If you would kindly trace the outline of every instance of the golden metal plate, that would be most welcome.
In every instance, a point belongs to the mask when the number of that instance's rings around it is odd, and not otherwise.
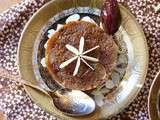
[[[50,97],[28,86],[24,86],[26,91],[29,95],[33,101],[46,111],[59,118],[66,120],[93,120],[104,119],[114,115],[118,113],[128,106],[134,99],[137,95],[144,83],[148,67],[148,49],[146,39],[144,34],[140,26],[137,22],[133,15],[124,7],[121,4],[120,6],[122,17],[122,23],[121,28],[118,32],[123,35],[123,39],[127,46],[128,54],[128,63],[127,70],[122,80],[117,89],[108,95],[110,102],[100,107],[97,107],[96,111],[92,114],[87,116],[81,117],[70,117],[65,115],[57,110],[54,106]],[[39,81],[39,76],[37,76],[34,70],[38,66],[35,62],[34,55],[34,50],[38,40],[39,36],[41,35],[42,29],[48,22],[52,17],[65,10],[68,10],[72,8],[76,8],[80,7],[82,8],[87,7],[96,9],[100,9],[102,4],[102,0],[52,0],[42,7],[39,11],[35,13],[26,26],[24,30],[19,44],[18,55],[18,65],[21,75],[23,79],[30,82],[35,85],[40,85],[41,81]]]

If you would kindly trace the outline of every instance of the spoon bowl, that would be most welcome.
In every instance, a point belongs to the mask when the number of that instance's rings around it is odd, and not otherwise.
[[[95,103],[93,99],[83,92],[82,92],[78,90],[59,90],[53,93],[54,92],[51,92],[49,93],[53,100],[54,105],[65,114],[71,116],[83,116],[87,115],[91,113],[95,110]]]

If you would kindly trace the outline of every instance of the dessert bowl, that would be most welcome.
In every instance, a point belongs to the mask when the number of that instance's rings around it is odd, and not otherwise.
[[[45,110],[53,115],[62,119],[79,120],[91,120],[104,119],[114,115],[118,113],[130,104],[134,99],[140,90],[144,83],[147,71],[148,65],[148,49],[147,44],[144,33],[132,14],[124,7],[120,5],[122,20],[121,26],[118,32],[114,36],[119,49],[116,67],[115,67],[109,80],[107,80],[105,84],[101,85],[90,91],[84,91],[90,94],[95,101],[97,105],[97,109],[94,113],[87,116],[81,117],[69,117],[58,111],[52,102],[52,99],[46,95],[39,92],[27,86],[24,86],[26,91],[34,102],[36,103]],[[56,81],[54,81],[47,70],[45,66],[45,46],[49,36],[50,38],[55,31],[64,25],[69,19],[87,20],[91,22],[95,22],[97,26],[101,27],[100,18],[100,10],[103,1],[99,0],[79,0],[75,1],[69,0],[70,1],[62,0],[55,0],[49,2],[40,9],[31,19],[26,26],[24,30],[19,44],[18,55],[18,64],[21,75],[23,79],[41,87],[47,85],[50,89],[55,90],[63,86],[59,86]]]
[[[118,49],[114,39],[110,36],[105,33],[104,30],[97,25],[96,22],[89,22],[94,20],[87,16],[86,16],[81,19],[81,16],[78,14],[74,14],[70,16],[64,21],[71,21],[65,24],[60,26],[62,26],[57,32],[53,32],[51,38],[46,42],[47,46],[45,49],[45,58],[42,58],[41,63],[45,60],[46,66],[44,63],[43,67],[47,66],[46,67],[53,79],[63,86],[64,88],[81,90],[84,91],[91,90],[101,86],[110,79],[112,72],[116,65],[117,64],[120,64],[127,67],[127,63],[125,64],[119,62],[117,63]],[[78,15],[80,20],[75,19]],[[54,31],[54,29],[50,29],[49,31]],[[38,51],[41,51],[40,47]],[[51,34],[48,32],[49,36]]]

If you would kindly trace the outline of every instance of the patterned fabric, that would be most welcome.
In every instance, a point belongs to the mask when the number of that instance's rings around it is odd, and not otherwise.
[[[137,21],[141,24],[147,38],[149,49],[150,56],[149,67],[147,76],[145,84],[141,91],[137,97],[132,104],[121,113],[115,117],[111,118],[111,120],[149,120],[147,109],[147,100],[150,86],[155,76],[160,68],[160,13],[155,13],[153,7],[159,4],[159,0],[119,0],[119,2],[126,6],[134,15],[137,19]],[[26,23],[35,11],[37,11],[42,5],[46,3],[47,0],[23,0],[21,3],[4,12],[0,16],[0,67],[8,71],[13,75],[18,75],[18,71],[16,65],[16,58],[18,42],[22,31]],[[16,83],[9,79],[2,77],[0,79],[0,111],[7,115],[8,120],[54,120],[57,119],[44,111],[33,102],[26,93],[21,85]]]

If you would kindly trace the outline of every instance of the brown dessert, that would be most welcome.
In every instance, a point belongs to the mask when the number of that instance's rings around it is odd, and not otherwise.
[[[112,37],[107,34],[99,27],[92,23],[81,21],[77,21],[75,22],[71,22],[65,25],[57,32],[49,40],[47,44],[46,55],[46,64],[49,71],[52,76],[53,79],[66,88],[72,89],[83,90],[83,91],[90,90],[97,87],[97,86],[101,85],[108,79],[111,74],[113,69],[115,66],[117,58],[117,54],[118,48],[114,41]],[[74,54],[64,47],[68,44],[69,44],[73,46],[78,49],[79,47],[79,43],[82,36],[85,40],[84,51],[88,50],[98,45],[99,45],[99,48],[87,54],[89,56],[99,59],[99,62],[95,63],[95,62],[86,61],[94,68],[94,70],[90,69],[87,65],[82,62],[81,63],[78,74],[75,76],[73,76],[73,72],[74,72],[77,60],[76,60],[64,68],[60,70],[60,65],[71,58],[74,57]],[[105,71],[105,79],[104,76],[104,69]]]

